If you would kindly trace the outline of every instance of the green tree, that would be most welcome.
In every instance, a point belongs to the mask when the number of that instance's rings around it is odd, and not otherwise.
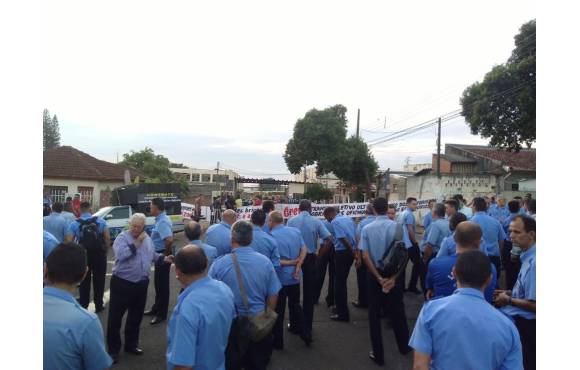
[[[60,136],[59,129],[58,120],[55,114],[51,120],[49,110],[44,108],[43,115],[43,150],[58,148],[60,145]]]
[[[536,21],[532,20],[521,27],[519,32],[515,37],[515,47],[508,61],[504,64],[496,66],[486,74],[482,82],[477,82],[465,89],[461,98],[462,113],[469,125],[472,133],[490,139],[490,145],[513,151],[519,151],[524,143],[529,148],[536,140],[536,45]]]
[[[326,188],[322,184],[316,183],[311,183],[306,185],[306,189],[303,197],[313,201],[330,200],[334,197],[332,191]]]
[[[178,178],[169,170],[171,163],[168,158],[162,155],[155,154],[152,148],[147,147],[140,151],[133,151],[123,154],[123,160],[121,163],[139,170],[146,176],[143,182],[150,183],[179,183],[182,194],[187,195],[189,192],[189,187],[186,181]]]

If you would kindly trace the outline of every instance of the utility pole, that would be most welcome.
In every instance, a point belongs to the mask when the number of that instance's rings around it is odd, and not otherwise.
[[[441,178],[441,168],[440,164],[441,144],[441,118],[439,118],[438,121],[438,129],[437,148],[437,176],[440,180]]]
[[[358,109],[357,112],[357,122],[356,137],[358,140],[359,136],[360,114],[360,109]]]

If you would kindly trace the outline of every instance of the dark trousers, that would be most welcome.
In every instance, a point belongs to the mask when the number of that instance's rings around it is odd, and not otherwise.
[[[328,283],[328,287],[326,299],[327,305],[330,306],[334,305],[334,286],[335,274],[334,253],[334,249],[332,246],[327,252],[322,255],[317,257],[316,263],[317,275],[317,282],[315,294],[314,298],[314,302],[318,302],[319,300],[322,289],[326,275],[327,265],[328,267],[328,274],[329,278]]]
[[[411,275],[409,282],[408,289],[412,290],[417,289],[417,283],[420,277],[421,279],[421,286],[425,285],[424,284],[423,278],[426,274],[420,250],[417,244],[408,249],[409,259],[413,264]]]
[[[302,265],[303,289],[303,310],[304,322],[303,331],[306,336],[310,335],[312,331],[312,326],[314,306],[314,298],[316,287],[316,254],[312,253],[308,253]]]
[[[501,273],[501,260],[500,256],[496,256],[488,255],[489,259],[494,266],[495,266],[497,273],[497,277],[496,288],[499,288],[499,285]]]
[[[384,362],[384,352],[381,329],[380,313],[382,308],[385,308],[387,316],[391,321],[399,351],[400,353],[405,354],[411,350],[408,345],[409,339],[409,330],[403,300],[405,279],[402,272],[397,279],[394,287],[389,293],[385,294],[377,280],[371,273],[367,273],[367,281],[369,304],[368,314],[369,316],[369,325],[372,348],[376,359],[380,363]]]
[[[516,315],[515,319],[515,323],[519,333],[522,346],[523,362],[525,370],[536,370],[536,319],[526,319]]]
[[[151,310],[155,313],[156,316],[162,318],[166,318],[167,316],[169,301],[170,290],[169,289],[169,284],[170,272],[171,264],[166,263],[162,262],[161,264],[157,263],[155,265],[154,277],[155,297],[155,301],[153,306]]]
[[[348,319],[349,317],[349,312],[347,302],[347,281],[350,269],[354,259],[353,254],[349,251],[346,250],[342,251],[335,251],[335,294],[336,312],[340,317]]]
[[[368,307],[367,280],[367,268],[364,262],[365,261],[361,261],[361,265],[356,269],[357,275],[358,297],[358,302],[361,307]]]
[[[79,289],[79,304],[86,309],[90,302],[91,278],[93,283],[93,300],[96,308],[103,306],[103,298],[105,287],[105,281],[107,265],[107,257],[106,252],[102,252],[95,252],[87,253],[87,261],[88,271],[84,279],[81,283]]]
[[[139,339],[139,332],[147,297],[149,279],[136,283],[128,281],[113,275],[110,282],[110,296],[109,311],[107,329],[107,344],[109,352],[115,354],[119,352],[121,348],[121,338],[120,331],[123,317],[128,310],[127,319],[125,325],[125,349],[132,349],[138,347]]]
[[[303,325],[304,321],[302,309],[300,305],[300,284],[293,284],[295,285],[283,286],[279,292],[276,310],[278,314],[277,320],[273,328],[273,344],[274,348],[283,349],[283,328],[286,304],[288,300],[289,316],[289,320],[291,328],[296,331],[301,333],[303,330]]]

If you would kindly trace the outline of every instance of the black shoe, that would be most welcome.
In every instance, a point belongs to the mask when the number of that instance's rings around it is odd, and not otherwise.
[[[113,364],[114,364],[118,363],[119,359],[119,354],[117,353],[109,353],[109,355],[111,358],[113,362]]]
[[[143,355],[144,351],[141,349],[137,347],[133,348],[125,348],[125,352],[134,354],[135,355]]]
[[[336,306],[330,306],[329,309],[330,309],[331,315],[337,314],[336,313]]]
[[[144,312],[144,316],[152,316],[156,315],[156,311],[150,310]]]
[[[334,302],[329,300],[330,299],[325,299],[327,306],[328,307],[330,307],[334,306]]]
[[[150,322],[151,325],[154,325],[159,323],[166,320],[164,319],[166,318],[162,318],[158,316],[155,316]]]
[[[98,306],[96,306],[95,309],[95,313],[99,313],[105,310],[106,306],[107,305],[102,304],[104,305]]]
[[[293,334],[300,334],[300,331],[294,328],[289,324],[291,323],[288,323],[287,326],[288,331]]]
[[[330,317],[331,320],[336,321],[349,322],[349,317],[347,316],[342,316],[338,314],[332,314]]]
[[[361,308],[368,308],[368,305],[362,304],[358,301],[352,301],[351,303],[354,307]]]
[[[301,334],[300,337],[304,342],[306,345],[306,346],[310,347],[312,342],[313,342],[312,335],[310,334]]]
[[[375,356],[373,351],[370,351],[369,354],[369,358],[378,365],[380,366],[384,366],[384,360],[378,360]]]

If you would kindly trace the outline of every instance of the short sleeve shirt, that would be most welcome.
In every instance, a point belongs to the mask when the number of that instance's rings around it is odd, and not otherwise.
[[[443,239],[451,234],[449,227],[448,221],[444,219],[437,219],[430,224],[429,230],[425,238],[421,243],[421,251],[425,251],[424,250],[427,244],[430,244],[433,248],[436,253],[439,249]]]
[[[78,241],[80,237],[80,223],[77,221],[73,221],[69,226],[68,230],[66,234],[68,236],[73,236],[76,241]],[[98,230],[99,233],[103,233],[105,229],[108,229],[106,222],[101,218],[97,218],[96,221],[99,229]],[[90,213],[81,214],[80,219],[85,220],[89,219],[93,217]]]
[[[312,216],[307,211],[303,211],[297,216],[289,219],[287,226],[298,228],[302,232],[302,237],[308,249],[308,253],[316,253],[319,239],[326,239],[331,235],[320,220]]]
[[[331,222],[334,230],[334,237],[335,235],[334,246],[336,251],[342,251],[347,250],[346,245],[342,242],[341,238],[346,238],[354,249],[355,243],[356,227],[353,220],[349,217],[341,215],[337,215]]]
[[[375,220],[364,227],[361,232],[360,249],[363,252],[367,251],[369,254],[376,267],[382,268],[381,263],[383,255],[387,252],[389,247],[394,239],[397,225],[397,223],[391,220],[386,216],[378,216]]]
[[[260,227],[254,225],[253,230],[253,235],[252,242],[250,245],[255,251],[267,257],[272,263],[275,269],[278,271],[280,267],[280,256],[278,248],[278,244],[276,240],[268,233],[264,232]]]
[[[403,240],[407,248],[413,247],[411,242],[407,225],[412,225],[412,229],[414,234],[416,231],[416,223],[415,218],[412,211],[407,208],[399,217],[399,222],[403,227]]]
[[[482,251],[491,256],[499,256],[499,242],[505,240],[505,232],[499,221],[489,216],[484,212],[476,212],[470,221],[479,224],[482,230],[484,243],[481,246]]]
[[[524,252],[520,255],[521,267],[515,284],[512,290],[512,298],[536,301],[536,247],[534,244],[528,251]],[[520,308],[509,305],[501,308],[502,312],[503,312],[511,317],[520,316],[526,319],[535,319],[536,315],[535,312],[526,311]]]
[[[227,222],[223,221],[209,227],[206,233],[205,238],[205,243],[216,247],[217,251],[218,257],[226,254],[231,252],[231,226]]]
[[[46,259],[50,253],[59,243],[58,241],[53,235],[46,231],[43,231],[43,262],[46,262]]]
[[[274,227],[271,232],[272,237],[276,240],[281,261],[282,260],[292,260],[297,259],[300,254],[301,249],[305,244],[301,232],[297,228],[286,226],[281,224]],[[277,273],[280,281],[283,286],[295,285],[300,283],[300,279],[296,279],[292,276],[296,267],[292,265],[281,266]]]
[[[155,217],[155,224],[151,233],[151,237],[153,241],[155,247],[155,251],[159,253],[165,251],[165,239],[173,236],[172,225],[171,219],[167,216],[165,212],[163,212]]]

